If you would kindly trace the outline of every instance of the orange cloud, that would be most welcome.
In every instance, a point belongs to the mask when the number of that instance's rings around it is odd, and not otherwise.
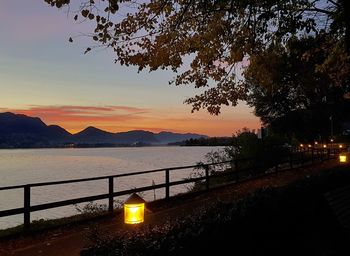
[[[19,109],[14,109],[0,108],[1,113],[7,111],[35,117],[39,117],[47,124],[57,124],[73,133],[79,132],[89,126],[94,126],[101,129],[112,132],[119,132],[133,130],[146,130],[154,132],[167,131],[186,133],[197,133],[212,136],[230,136],[238,130],[247,127],[253,129],[260,127],[260,121],[251,114],[247,113],[247,109],[242,108],[240,109],[228,108],[224,113],[219,116],[212,116],[203,111],[192,114],[183,109],[150,109],[125,106],[44,106],[32,105],[27,108]]]
[[[143,118],[139,115],[148,112],[148,110],[140,108],[124,106],[105,106],[101,107],[89,106],[38,106],[34,105],[26,109],[10,109],[0,108],[1,111],[7,111],[30,116],[43,118],[41,119],[48,124],[58,124],[73,133],[83,129],[88,126],[95,125],[101,128],[114,125],[119,123],[128,122],[132,120],[139,120]]]

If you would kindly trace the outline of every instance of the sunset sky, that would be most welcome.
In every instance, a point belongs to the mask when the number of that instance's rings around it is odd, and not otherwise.
[[[88,38],[80,35],[91,30],[90,24],[85,23],[79,24],[73,21],[72,14],[67,15],[66,10],[58,10],[49,6],[42,0],[0,0],[0,112],[10,111],[39,117],[48,124],[58,124],[73,133],[77,132],[90,125],[113,132],[141,129],[157,132],[164,130],[179,132],[192,132],[215,136],[229,136],[237,130],[246,127],[255,129],[261,126],[259,120],[252,114],[253,110],[242,103],[237,107],[226,107],[222,109],[222,114],[218,116],[212,116],[204,110],[191,114],[191,106],[182,104],[185,99],[200,92],[190,86],[177,87],[167,84],[175,75],[168,71],[146,72],[137,73],[136,68],[124,67],[114,63],[113,54],[108,50],[96,50],[84,55],[85,48],[94,44]],[[71,35],[74,39],[74,44],[67,41]]]

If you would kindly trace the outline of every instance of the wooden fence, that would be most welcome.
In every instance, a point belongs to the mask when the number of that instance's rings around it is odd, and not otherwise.
[[[170,187],[188,183],[200,182],[204,181],[203,186],[206,190],[210,188],[210,181],[216,177],[231,176],[233,181],[239,181],[243,179],[252,179],[257,177],[262,174],[271,173],[275,173],[281,171],[308,164],[313,164],[322,161],[328,160],[337,156],[342,149],[336,148],[330,148],[326,149],[320,148],[299,148],[290,151],[288,155],[280,160],[275,162],[273,166],[265,167],[264,171],[256,172],[255,158],[237,159],[216,163],[199,164],[195,165],[174,167],[168,168],[122,174],[87,178],[47,182],[35,183],[11,186],[0,187],[0,191],[19,189],[23,189],[24,203],[23,207],[4,210],[0,211],[0,217],[24,214],[24,229],[29,231],[31,219],[30,216],[32,212],[81,203],[104,199],[108,199],[108,206],[109,212],[113,213],[113,202],[115,197],[135,193],[163,188],[165,189],[165,198],[170,198]],[[58,201],[36,205],[31,205],[31,189],[35,187],[40,187],[65,184],[74,183],[78,183],[98,180],[108,180],[108,193],[66,200]],[[163,171],[165,179],[164,183],[154,185],[119,191],[115,191],[114,183],[116,179],[128,176],[137,176],[142,174],[161,173]],[[177,170],[195,168],[204,170],[204,175],[196,177],[190,177],[183,180],[170,181],[170,172]],[[218,172],[213,171],[215,167],[227,164],[230,166],[226,171]]]

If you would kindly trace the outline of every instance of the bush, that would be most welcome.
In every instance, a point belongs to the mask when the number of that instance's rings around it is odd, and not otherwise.
[[[182,219],[172,220],[163,225],[145,226],[129,231],[121,231],[113,236],[105,236],[100,232],[92,231],[94,244],[82,251],[81,256],[104,255],[122,255],[126,256],[143,255],[190,255],[213,254],[219,255],[234,252],[238,255],[271,255],[272,252],[277,253],[272,255],[337,255],[350,240],[349,233],[344,233],[331,218],[322,202],[322,194],[324,189],[335,187],[346,180],[349,184],[349,175],[339,176],[326,174],[319,177],[310,178],[284,188],[263,189],[240,200],[233,202],[213,202],[197,210],[195,214]],[[345,238],[349,240],[343,244],[338,241]],[[316,254],[317,250],[323,254]],[[331,227],[333,232],[328,232]]]

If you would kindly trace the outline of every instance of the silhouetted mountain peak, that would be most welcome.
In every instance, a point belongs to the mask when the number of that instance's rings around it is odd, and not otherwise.
[[[52,142],[56,143],[56,142],[66,138],[71,135],[62,128],[56,125],[54,126],[47,126],[40,118],[36,117],[32,117],[21,114],[16,114],[9,112],[4,113],[0,113],[0,144],[4,145],[8,147],[31,147],[35,146],[48,145]]]
[[[45,126],[47,125],[39,118],[37,117],[32,117],[22,114],[17,114],[9,112],[4,112],[6,113],[0,113],[0,121],[5,121],[7,122],[12,121],[10,122],[17,121],[30,121],[39,123]]]
[[[5,113],[0,113],[0,118],[9,118],[19,116],[15,114],[10,112],[3,112]]]
[[[0,129],[1,133],[40,133],[45,129],[47,128],[46,124],[39,118],[35,117],[31,117],[21,114],[16,114],[8,112],[0,114]]]
[[[72,134],[70,133],[61,127],[57,125],[49,125],[48,127],[51,132],[56,132],[56,133],[61,135],[64,136],[69,136]]]
[[[103,134],[113,134],[109,132],[108,132],[92,126],[88,126],[88,127],[74,135],[86,135]]]

